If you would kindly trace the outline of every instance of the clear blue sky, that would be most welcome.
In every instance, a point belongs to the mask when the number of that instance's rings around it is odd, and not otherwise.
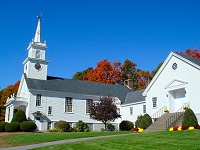
[[[126,59],[131,60],[137,64],[138,68],[150,71],[154,70],[160,62],[164,60],[171,51],[179,52],[184,51],[188,48],[200,48],[200,0],[106,0],[23,0],[0,0],[0,16],[1,20],[0,27],[0,85],[1,89],[20,80],[23,72],[23,62],[28,55],[27,48],[35,33],[37,22],[36,16],[42,11],[43,16],[42,25],[42,41],[46,40],[48,48],[46,52],[46,59],[50,61],[48,68],[48,75],[67,78],[71,78],[77,71],[81,71],[89,67],[95,67],[97,62],[104,59],[111,61],[118,61],[122,63]]]

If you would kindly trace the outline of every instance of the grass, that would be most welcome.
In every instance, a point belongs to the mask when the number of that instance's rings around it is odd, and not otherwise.
[[[14,134],[2,137],[2,139],[8,143],[10,145],[8,146],[13,146],[26,145],[39,143],[55,141],[60,140],[69,139],[84,138],[89,137],[104,136],[111,135],[122,134],[126,134],[130,133],[129,131],[123,132],[119,131],[121,132],[64,132],[58,133],[60,132],[54,132],[38,133],[34,133],[18,134]]]
[[[62,149],[69,150],[80,150],[78,149],[85,150],[116,150],[120,149],[131,150],[135,149],[140,150],[156,150],[170,150],[200,150],[200,144],[199,146],[200,138],[200,130],[195,130],[193,131],[179,131],[171,132],[167,131],[159,132],[148,133],[134,134],[127,134],[127,136],[123,136],[94,140],[81,142],[71,143],[62,144],[58,145],[50,146],[39,148],[33,149],[36,150],[64,150]]]
[[[120,134],[126,134],[128,135],[101,139],[87,141],[63,144],[37,148],[34,150],[64,150],[62,149],[71,150],[75,150],[79,149],[84,150],[112,150],[125,149],[130,150],[134,149],[141,150],[145,149],[150,150],[158,149],[163,150],[169,150],[167,149],[176,150],[200,150],[199,141],[200,143],[200,130],[189,131],[188,130],[184,131],[176,131],[172,132],[166,131],[160,132],[146,133],[142,133],[138,134],[127,132],[90,132],[84,133],[76,132],[78,133],[73,132],[63,133],[36,133],[16,134],[8,135],[0,138],[9,143],[9,146],[13,146],[26,145],[38,143],[54,141],[68,139],[82,138],[89,137],[102,136]]]

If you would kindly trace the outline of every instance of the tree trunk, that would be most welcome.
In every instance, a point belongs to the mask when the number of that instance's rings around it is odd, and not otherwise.
[[[106,122],[104,123],[105,127],[105,131],[106,129]]]

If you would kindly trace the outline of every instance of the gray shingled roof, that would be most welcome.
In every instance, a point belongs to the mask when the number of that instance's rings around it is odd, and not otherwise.
[[[145,101],[145,97],[141,94],[145,91],[143,90],[138,90],[140,91],[135,91],[128,93],[125,101],[123,104],[127,104],[134,103],[138,102]]]
[[[39,80],[35,79],[27,78],[26,74],[24,74],[27,85],[29,89],[40,90],[50,91],[59,92],[71,93],[80,94],[94,95],[101,96],[106,96],[110,95],[114,97],[118,97],[121,101],[122,102],[124,102],[128,93],[132,91],[132,90],[126,87],[121,85],[105,84],[94,82],[87,82],[79,80],[68,79],[55,77],[49,76],[48,75],[47,80]]]
[[[198,58],[194,58],[190,56],[182,54],[176,53],[177,54],[186,59],[200,66],[200,59]]]

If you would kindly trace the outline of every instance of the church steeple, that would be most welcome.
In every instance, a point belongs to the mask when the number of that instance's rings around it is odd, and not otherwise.
[[[38,23],[36,31],[35,36],[33,41],[36,42],[41,42],[41,36],[40,25],[42,18],[42,13],[40,13],[38,17],[37,15],[38,21]]]
[[[37,28],[36,29],[35,36],[32,41],[31,43],[30,41],[28,48],[27,47],[28,52],[28,56],[23,63],[24,65],[24,72],[27,76],[29,78],[39,79],[42,80],[46,80],[47,76],[47,69],[49,61],[47,60],[45,60],[45,53],[47,48],[46,43],[47,42],[42,43],[41,38],[41,23],[42,15],[41,12],[39,16],[37,16],[38,20]]]

